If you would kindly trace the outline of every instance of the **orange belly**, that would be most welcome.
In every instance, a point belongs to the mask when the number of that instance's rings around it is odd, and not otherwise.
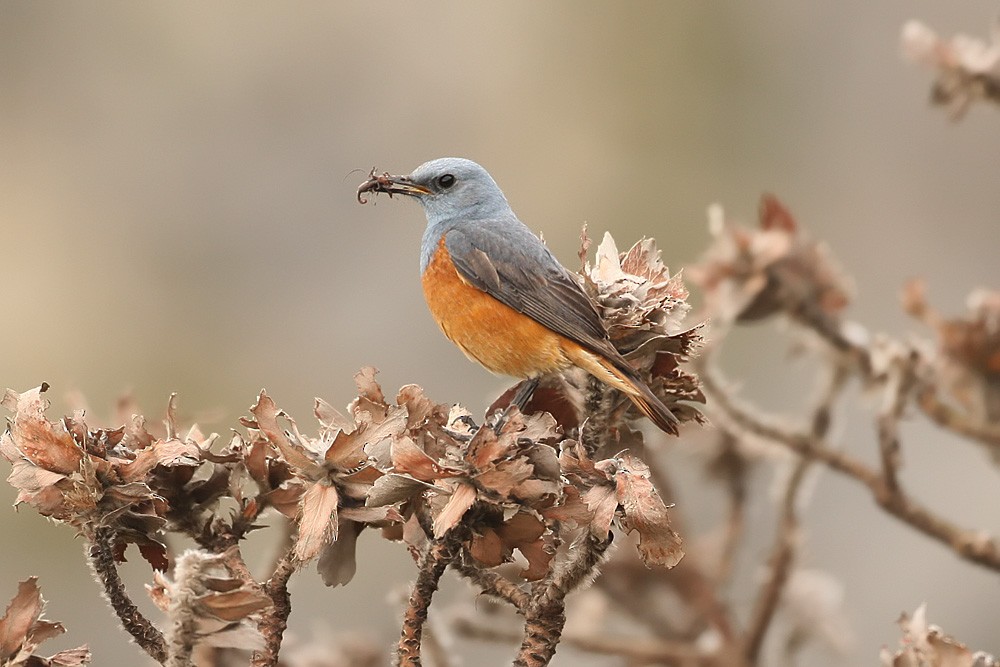
[[[493,372],[523,378],[535,377],[566,368],[572,364],[567,354],[567,345],[576,348],[576,344],[504,304],[463,280],[454,267],[442,236],[439,246],[422,277],[424,295],[433,316],[447,337],[451,340],[468,356]]]

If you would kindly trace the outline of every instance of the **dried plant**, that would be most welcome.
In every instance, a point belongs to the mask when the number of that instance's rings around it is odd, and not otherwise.
[[[904,613],[898,621],[903,633],[899,649],[893,652],[884,647],[881,653],[881,662],[884,667],[904,667],[928,665],[939,667],[1000,667],[1000,660],[993,656],[984,652],[974,652],[958,641],[945,633],[938,627],[928,623],[926,616],[926,606],[922,605],[910,616]]]
[[[685,281],[665,266],[651,238],[621,252],[606,234],[593,254],[585,229],[581,239],[579,282],[597,306],[615,345],[685,425],[679,440],[643,439],[641,415],[627,398],[576,369],[544,379],[522,411],[510,404],[520,385],[509,388],[481,417],[456,404],[435,402],[414,384],[387,398],[371,367],[354,376],[357,395],[343,413],[317,398],[309,426],[301,426],[263,390],[226,443],[194,426],[182,429],[171,396],[162,426],[154,426],[126,401],[116,427],[99,426],[80,410],[52,421],[44,385],[22,392],[8,390],[1,403],[12,415],[0,444],[19,503],[72,528],[85,540],[87,558],[119,623],[154,661],[164,665],[328,667],[381,665],[385,648],[359,638],[283,641],[292,602],[287,583],[299,569],[315,561],[323,581],[332,588],[352,583],[359,534],[370,529],[407,550],[416,564],[392,658],[398,665],[457,665],[454,637],[510,644],[515,666],[546,666],[560,645],[641,664],[734,666],[772,664],[816,643],[840,650],[851,641],[839,582],[807,565],[801,553],[806,482],[815,467],[846,476],[871,496],[872,505],[971,563],[1000,573],[1000,545],[990,536],[930,508],[902,482],[901,418],[916,410],[941,429],[969,439],[1000,461],[1000,294],[983,290],[972,293],[965,316],[944,316],[929,305],[919,281],[905,286],[902,307],[933,335],[927,340],[872,335],[847,317],[853,287],[828,248],[810,236],[780,199],[765,195],[756,227],[741,226],[714,205],[708,213],[712,244],[686,274],[703,295],[704,310],[692,317]],[[716,358],[736,327],[780,319],[791,342],[820,361],[816,399],[798,426],[749,404],[717,368]],[[932,39],[922,26],[905,28],[907,48],[942,71],[938,97],[962,113],[972,98],[994,96],[989,48]],[[0,666],[79,665],[91,660],[86,647],[38,658],[37,645],[63,628],[41,619],[42,601],[33,579],[24,583],[0,622]],[[765,465],[780,471],[772,545],[751,599],[733,599],[734,558],[746,541],[751,472]],[[904,635],[899,651],[882,651],[884,665],[996,665],[994,657],[970,651],[926,622],[923,607],[900,622]],[[697,528],[714,539],[695,541],[664,454],[698,438],[694,456],[705,473],[705,492],[722,494],[728,508],[718,525]],[[878,400],[869,415],[876,466],[842,451],[831,439],[843,388],[854,379]],[[117,571],[132,544],[153,570],[147,591],[164,618],[146,618]],[[269,531],[281,547],[266,578],[254,578],[243,554],[251,531]],[[467,581],[479,604],[436,602],[440,580],[450,570]],[[167,535],[182,536],[196,546],[176,555],[167,548]],[[774,623],[782,610],[790,621]]]
[[[983,100],[1000,104],[1000,26],[993,24],[990,43],[962,34],[956,35],[949,40],[942,39],[930,28],[921,22],[914,20],[907,23],[902,29],[902,46],[907,58],[938,72],[931,93],[931,100],[934,104],[946,107],[952,120],[959,120],[965,115],[973,102]]]
[[[286,583],[295,570],[314,559],[328,585],[348,584],[354,574],[356,536],[366,528],[378,528],[386,538],[403,542],[417,562],[417,577],[406,610],[398,651],[399,664],[418,664],[428,608],[444,570],[453,567],[482,591],[510,602],[525,619],[518,664],[545,664],[554,652],[562,630],[566,595],[592,579],[611,542],[613,527],[638,534],[638,556],[648,566],[671,568],[683,557],[680,538],[671,525],[668,509],[651,482],[649,469],[630,448],[641,446],[641,437],[626,424],[637,416],[630,402],[600,384],[575,375],[557,378],[533,400],[563,402],[563,424],[547,411],[523,414],[509,405],[484,429],[463,408],[432,402],[415,384],[404,387],[389,401],[368,367],[355,376],[358,394],[344,415],[322,400],[315,401],[316,435],[308,435],[262,391],[238,432],[224,446],[192,427],[181,435],[171,398],[163,431],[147,428],[145,418],[133,414],[118,428],[91,427],[82,411],[53,422],[47,416],[46,385],[21,393],[8,391],[2,404],[14,413],[0,446],[13,469],[8,481],[19,490],[17,501],[72,527],[87,540],[89,560],[124,628],[151,657],[165,665],[183,665],[210,649],[252,651],[253,665],[276,665],[290,606]],[[702,419],[689,402],[701,400],[695,378],[679,366],[699,340],[697,330],[679,326],[686,308],[683,284],[665,269],[652,242],[640,243],[621,257],[607,236],[584,280],[606,314],[614,338],[683,421]],[[293,537],[267,581],[257,581],[248,573],[241,542],[268,510],[289,520]],[[132,543],[155,571],[149,593],[168,621],[158,625],[140,614],[116,572]],[[171,559],[163,536],[179,532],[199,546]],[[516,555],[527,565],[512,577],[497,570]]]
[[[33,653],[40,644],[66,631],[61,623],[49,621],[42,618],[44,604],[36,579],[32,577],[19,584],[17,593],[0,619],[0,665],[7,667],[69,667],[88,664],[91,658],[89,649],[85,646],[60,652],[46,659]]]

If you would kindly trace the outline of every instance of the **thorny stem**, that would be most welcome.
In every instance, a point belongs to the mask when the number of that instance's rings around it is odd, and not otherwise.
[[[704,392],[715,407],[717,414],[737,430],[781,445],[852,478],[868,487],[877,503],[891,515],[955,551],[960,557],[993,570],[1000,571],[1000,545],[980,532],[960,528],[948,520],[935,514],[900,489],[890,490],[884,482],[883,476],[862,462],[840,451],[831,449],[823,439],[797,433],[766,423],[756,416],[760,411],[738,406],[728,395],[723,383],[707,365],[702,365],[700,375]]]
[[[263,587],[263,592],[270,598],[272,606],[262,617],[257,626],[264,638],[264,650],[255,654],[251,664],[255,667],[275,667],[278,663],[279,653],[283,637],[291,610],[291,602],[288,590],[288,581],[301,564],[294,555],[294,550],[290,548],[278,561],[274,571]]]
[[[549,664],[556,650],[565,624],[565,601],[563,595],[542,595],[535,599],[526,611],[521,648],[513,663],[513,667],[543,667]]]
[[[113,528],[103,526],[97,528],[87,551],[88,561],[104,589],[105,595],[124,628],[144,651],[162,665],[167,659],[167,652],[163,635],[139,610],[131,600],[118,573],[113,554],[112,547],[116,535]]]
[[[463,550],[462,555],[456,558],[452,564],[454,569],[461,575],[479,587],[484,594],[499,598],[511,604],[520,615],[529,603],[529,595],[517,585],[496,572],[477,565],[467,551]]]
[[[562,568],[553,568],[550,575],[536,586],[530,603],[524,612],[525,622],[521,647],[512,667],[543,667],[549,664],[560,640],[565,622],[565,596],[588,579],[603,559],[611,543],[610,539],[601,541],[588,532],[570,547],[570,557]]]
[[[458,547],[458,540],[454,534],[448,533],[442,539],[430,541],[419,563],[418,576],[414,583],[405,609],[401,635],[397,648],[397,664],[401,667],[421,667],[420,649],[422,631],[427,618],[429,606],[433,595],[437,589],[440,579],[448,565],[454,560]]]

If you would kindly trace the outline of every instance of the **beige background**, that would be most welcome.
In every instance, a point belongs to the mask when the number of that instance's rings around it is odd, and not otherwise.
[[[932,301],[954,314],[972,287],[997,284],[1000,114],[978,107],[958,126],[927,105],[930,75],[900,60],[899,31],[906,19],[921,18],[940,31],[986,35],[995,2],[750,2],[264,3],[3,2],[0,6],[0,277],[4,290],[0,384],[22,390],[48,380],[59,411],[69,391],[82,391],[96,415],[107,415],[116,396],[131,387],[150,416],[159,414],[169,392],[178,391],[184,414],[224,433],[264,387],[304,423],[316,394],[341,405],[352,397],[352,373],[363,364],[377,365],[387,390],[416,381],[441,401],[461,400],[479,412],[504,383],[467,362],[439,335],[422,302],[417,279],[417,250],[424,217],[413,204],[380,198],[376,206],[357,206],[353,191],[370,167],[407,172],[425,159],[446,155],[468,156],[489,167],[522,218],[545,237],[564,262],[574,262],[579,226],[612,230],[623,246],[644,234],[656,236],[673,268],[693,262],[707,242],[704,208],[720,201],[731,215],[752,220],[761,191],[777,192],[814,235],[825,239],[859,286],[851,317],[900,336],[915,328],[897,309],[898,287],[911,275],[928,277]],[[943,549],[879,514],[857,484],[825,474],[807,513],[806,565],[832,571],[842,580],[857,642],[847,658],[812,652],[809,664],[873,664],[880,644],[896,641],[895,616],[927,600],[932,619],[977,647],[999,652],[995,575],[959,562]],[[137,652],[111,624],[71,533],[24,510],[0,510],[0,599],[9,599],[19,579],[38,574],[53,616],[71,630],[52,647],[91,643],[99,665],[138,663]],[[384,586],[405,582],[413,570],[402,552],[365,535],[357,584],[324,591],[311,571],[295,579],[292,628],[301,635],[356,631],[390,639],[397,611],[384,603]],[[907,484],[949,516],[1000,533],[996,472],[978,450],[941,436],[916,419],[904,427]],[[744,334],[726,354],[727,370],[762,404],[779,411],[810,390],[809,366],[787,368],[784,345],[767,326]],[[772,523],[764,474],[750,514],[758,537],[741,555],[741,575],[748,581],[766,553]],[[870,413],[848,409],[851,424],[836,434],[854,452],[871,459]],[[691,515],[710,515],[702,478],[690,476],[679,501]],[[140,561],[126,568],[138,598],[148,571]],[[744,604],[753,590],[744,584],[733,593]],[[9,506],[14,493],[3,485],[0,505]]]

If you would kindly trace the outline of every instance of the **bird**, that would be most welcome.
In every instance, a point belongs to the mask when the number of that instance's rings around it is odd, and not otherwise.
[[[366,203],[365,193],[382,193],[412,197],[422,205],[427,221],[420,249],[420,270],[423,292],[430,311],[443,333],[469,357],[493,373],[528,380],[514,400],[522,410],[540,378],[575,367],[583,369],[603,383],[625,394],[659,429],[677,435],[679,421],[614,346],[594,304],[570,271],[560,263],[546,245],[516,216],[499,186],[486,169],[470,159],[449,157],[427,161],[407,175],[375,174],[375,169],[358,189],[358,202]]]

